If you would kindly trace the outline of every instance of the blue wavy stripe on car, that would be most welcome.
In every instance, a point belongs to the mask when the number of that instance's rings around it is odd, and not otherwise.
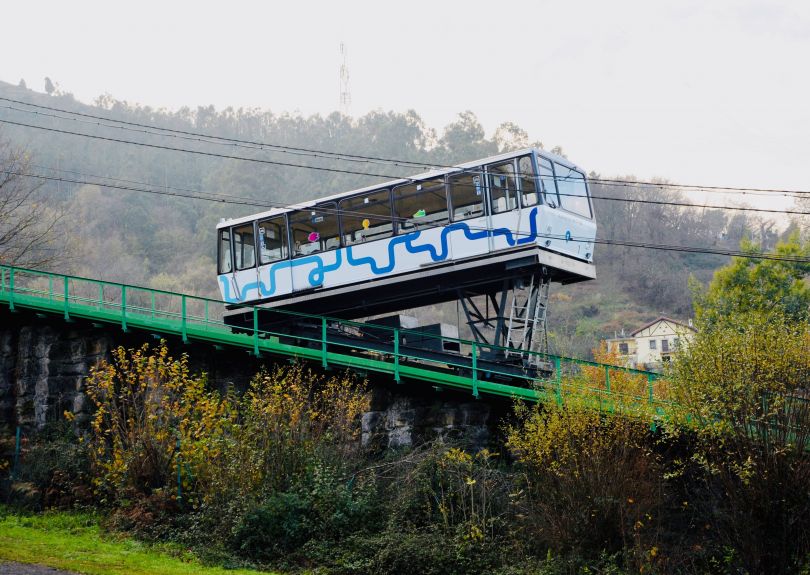
[[[430,243],[419,245],[413,244],[422,234],[421,230],[391,239],[387,244],[388,261],[387,265],[381,265],[371,256],[354,257],[353,246],[335,251],[336,260],[333,264],[325,265],[321,255],[315,255],[289,261],[279,262],[269,267],[269,288],[259,279],[244,285],[240,294],[231,295],[230,284],[225,276],[218,277],[223,289],[224,300],[229,303],[236,303],[247,300],[246,294],[255,289],[260,297],[269,297],[276,293],[277,286],[275,277],[278,270],[291,268],[314,263],[315,267],[309,272],[308,281],[311,287],[317,287],[323,284],[326,274],[340,268],[343,263],[343,252],[346,252],[346,263],[353,267],[368,265],[373,275],[382,275],[392,272],[396,266],[395,246],[402,244],[408,253],[415,254],[427,252],[433,262],[445,261],[449,254],[449,234],[454,231],[461,230],[467,240],[474,241],[489,237],[503,236],[510,247],[534,242],[537,238],[537,220],[538,210],[535,206],[529,214],[530,232],[527,236],[516,240],[512,231],[507,228],[497,228],[490,231],[486,230],[472,231],[466,222],[457,222],[443,228],[440,235],[438,248]]]

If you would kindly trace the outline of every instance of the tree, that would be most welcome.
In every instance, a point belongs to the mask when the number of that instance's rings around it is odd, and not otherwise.
[[[45,77],[45,90],[48,95],[52,95],[56,89],[55,85],[54,84],[49,77]]]
[[[62,251],[62,247],[56,244],[56,226],[63,218],[64,212],[49,207],[40,193],[43,182],[30,178],[31,170],[30,157],[24,151],[14,148],[9,142],[0,140],[0,264],[9,264],[33,267],[41,267],[53,262]]]
[[[18,85],[18,87],[22,88],[23,89],[27,89],[27,85],[24,79],[21,79]]]
[[[755,311],[768,312],[777,311],[795,320],[806,319],[810,314],[810,287],[804,278],[810,273],[810,262],[800,260],[810,258],[810,242],[802,243],[797,232],[793,232],[786,241],[778,243],[774,251],[783,258],[798,258],[799,262],[789,259],[760,259],[752,257],[735,257],[730,264],[718,270],[706,292],[693,282],[694,304],[698,319],[708,323],[721,322],[740,314]],[[752,255],[760,254],[764,251],[751,241],[743,240],[741,250]]]
[[[528,133],[513,122],[504,122],[495,130],[494,139],[498,147],[499,152],[505,152],[517,150],[524,148],[529,147],[529,142]]]
[[[705,518],[713,533],[712,537],[725,552],[730,572],[775,573],[798,572],[810,553],[810,455],[810,402],[807,398],[807,383],[810,379],[810,322],[785,315],[779,307],[772,310],[737,311],[722,322],[702,323],[693,341],[674,362],[670,382],[675,417],[672,422],[680,421],[692,446],[690,475],[701,479],[704,488],[693,490],[695,498],[688,503]]]

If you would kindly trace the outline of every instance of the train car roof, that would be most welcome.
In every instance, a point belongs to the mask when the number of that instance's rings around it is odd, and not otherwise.
[[[335,201],[351,196],[384,188],[389,188],[410,182],[428,179],[459,171],[524,155],[534,152],[541,156],[570,168],[582,171],[580,167],[561,156],[547,151],[534,148],[525,148],[467,162],[450,167],[439,168],[414,175],[384,182],[311,200],[303,201],[279,208],[272,208],[266,211],[236,218],[228,218],[221,221],[217,224],[217,229],[228,227],[293,211],[311,208],[324,202]]]

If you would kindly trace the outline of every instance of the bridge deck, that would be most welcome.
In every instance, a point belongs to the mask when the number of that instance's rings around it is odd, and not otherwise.
[[[396,343],[392,353],[383,353],[358,341],[350,344],[329,335],[335,329],[352,330],[362,325],[352,321],[288,312],[291,318],[304,318],[322,323],[321,336],[317,338],[297,337],[292,344],[286,335],[258,329],[258,307],[245,306],[243,310],[252,311],[256,326],[247,333],[233,333],[223,320],[225,308],[221,301],[148,288],[0,265],[0,302],[13,310],[25,308],[68,320],[79,319],[162,335],[176,336],[182,339],[244,348],[257,355],[294,358],[365,372],[388,374],[396,381],[413,381],[471,392],[476,397],[483,394],[537,401],[556,398],[558,402],[566,392],[566,375],[577,373],[583,366],[604,369],[605,388],[591,390],[599,403],[613,403],[618,395],[610,389],[610,374],[624,372],[646,377],[647,389],[644,395],[623,397],[622,402],[629,400],[652,407],[661,404],[655,393],[658,374],[554,355],[542,355],[541,359],[554,367],[551,377],[538,380],[525,376],[522,380],[511,370],[500,371],[489,364],[482,368],[475,364],[482,351],[491,351],[492,347],[461,339],[457,340],[465,358],[434,360],[414,356],[412,352],[400,352]],[[393,342],[399,341],[399,330],[391,328]]]

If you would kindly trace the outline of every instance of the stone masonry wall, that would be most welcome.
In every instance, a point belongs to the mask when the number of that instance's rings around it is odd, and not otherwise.
[[[120,345],[139,348],[143,343],[158,344],[157,336],[143,332],[124,332],[116,326],[93,324],[89,322],[66,322],[57,316],[42,316],[24,311],[12,312],[0,305],[0,430],[10,431],[18,425],[30,430],[38,430],[62,417],[65,411],[71,411],[80,425],[89,418],[91,406],[84,391],[84,382],[92,367],[104,359],[109,359],[111,350]],[[460,438],[477,445],[485,445],[508,407],[506,402],[475,400],[468,394],[436,390],[428,385],[417,383],[398,385],[386,378],[369,380],[370,408],[362,417],[362,439],[364,444],[381,448],[398,448],[433,439]],[[244,390],[253,375],[263,366],[270,367],[271,359],[258,359],[241,349],[217,349],[209,344],[183,344],[178,340],[169,340],[169,348],[174,357],[187,352],[193,372],[207,372],[210,384],[221,390],[230,386]]]

